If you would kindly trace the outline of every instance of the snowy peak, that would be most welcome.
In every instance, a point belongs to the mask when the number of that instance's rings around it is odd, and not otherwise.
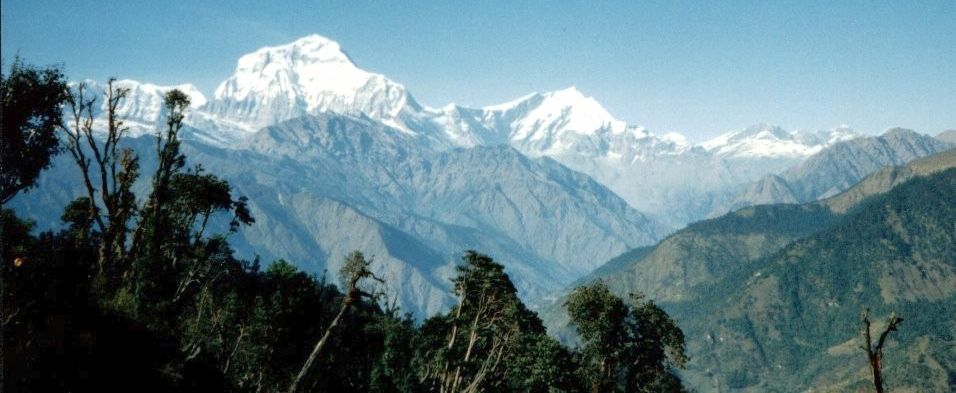
[[[187,95],[190,100],[190,109],[194,110],[206,104],[206,98],[196,87],[190,84],[183,84],[171,86],[163,86],[147,83],[143,83],[127,79],[114,82],[114,87],[128,89],[127,97],[120,102],[118,112],[122,115],[131,135],[141,135],[155,132],[158,124],[162,122],[165,111],[165,94],[171,90],[178,89]]]
[[[215,93],[216,100],[229,99],[242,100],[253,94],[261,94],[274,95],[287,94],[289,99],[294,99],[299,90],[347,92],[352,91],[368,79],[369,74],[359,69],[341,49],[338,43],[317,35],[310,35],[288,44],[272,47],[265,47],[240,57],[234,75],[219,85]],[[333,71],[342,73],[341,78],[337,78]]]
[[[663,141],[669,143],[673,146],[675,151],[685,151],[691,148],[691,145],[685,136],[679,133],[674,132],[670,132],[663,135],[659,138]]]
[[[214,101],[205,109],[216,116],[235,122],[245,124],[250,131],[298,116],[329,111],[348,114],[362,114],[401,128],[405,128],[399,118],[403,110],[420,111],[420,107],[407,93],[404,86],[393,82],[381,75],[368,72],[357,67],[336,42],[318,35],[310,35],[284,45],[262,48],[240,57],[235,73],[217,88]]]
[[[614,117],[593,97],[587,96],[574,87],[547,93],[534,93],[507,103],[478,109],[449,105],[439,110],[421,107],[402,86],[381,75],[361,70],[335,41],[316,35],[311,35],[286,44],[262,48],[240,57],[235,73],[216,89],[215,98],[189,119],[197,129],[209,130],[206,139],[226,145],[264,127],[297,117],[328,112],[367,117],[410,135],[422,136],[430,145],[446,147],[508,144],[530,155],[553,155],[573,152],[587,156],[603,156],[616,149],[615,157],[633,159],[635,149],[643,150],[641,156],[650,155],[649,142],[656,141],[670,152],[686,150],[689,146],[682,137],[671,135],[666,139],[654,137],[643,128],[630,126]]]
[[[186,94],[190,100],[190,108],[195,109],[207,104],[207,98],[192,84],[184,84],[168,86],[162,86],[149,83],[144,83],[133,80],[125,79],[114,82],[115,87],[128,89],[128,94],[125,101],[121,103],[122,108],[132,111],[149,110],[151,114],[158,114],[157,110],[163,106],[166,93],[172,90],[177,89]],[[137,116],[130,114],[131,117],[137,118]]]
[[[521,110],[525,113],[512,124],[514,130],[510,138],[514,141],[525,141],[532,142],[543,141],[560,136],[564,133],[570,132],[583,135],[592,135],[603,130],[608,130],[618,133],[625,131],[626,124],[622,121],[616,119],[592,97],[585,96],[573,86],[566,89],[539,95],[534,95],[504,111],[515,110]]]
[[[780,127],[766,124],[756,124],[741,130],[728,132],[701,144],[704,149],[723,155],[734,151],[749,144],[753,144],[756,141],[778,141],[790,139],[790,134]]]
[[[477,109],[451,105],[443,107],[435,123],[444,130],[446,135],[460,146],[491,145],[507,144],[530,156],[550,156],[575,169],[584,170],[590,166],[582,161],[595,159],[627,165],[655,156],[680,154],[692,148],[682,135],[675,133],[657,136],[638,126],[631,126],[615,118],[594,98],[584,94],[574,87],[547,93],[534,93],[509,102]]]
[[[857,138],[863,136],[845,125],[829,130],[824,130],[813,132],[798,131],[793,133],[794,139],[808,146],[821,145],[826,147],[831,146],[837,143]]]
[[[164,86],[127,79],[113,81],[114,90],[123,89],[127,91],[125,98],[119,102],[117,112],[124,124],[128,128],[127,135],[134,137],[141,135],[155,133],[157,125],[162,123],[165,110],[165,94],[174,89],[180,90],[190,98],[190,108],[194,110],[206,104],[206,98],[194,85],[186,84]],[[106,100],[102,98],[107,86],[87,79],[84,83],[89,94],[96,95],[100,107],[95,111],[94,128],[100,130],[106,130]]]
[[[846,126],[842,126],[832,130],[809,132],[800,131],[794,132],[788,132],[780,127],[766,124],[757,124],[744,129],[727,133],[700,144],[702,148],[720,157],[729,158],[804,158],[816,153],[823,149],[836,143],[856,138],[861,135]]]

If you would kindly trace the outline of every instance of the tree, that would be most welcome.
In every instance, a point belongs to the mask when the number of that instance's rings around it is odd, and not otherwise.
[[[328,327],[316,345],[290,387],[288,392],[295,393],[299,390],[323,352],[332,334],[338,327],[348,309],[365,298],[375,300],[379,295],[361,289],[362,280],[371,279],[383,283],[385,282],[369,270],[371,262],[366,260],[361,252],[355,251],[349,255],[340,271],[340,277],[346,289],[346,293],[339,312]]]
[[[683,390],[680,381],[673,372],[673,368],[683,368],[688,359],[685,353],[684,334],[673,319],[660,307],[640,294],[630,294],[630,306],[631,336],[635,341],[635,359],[627,377],[627,391],[643,391],[650,392]]]
[[[611,391],[617,384],[619,369],[626,361],[628,347],[626,318],[629,310],[623,300],[612,294],[603,282],[597,281],[591,285],[576,288],[567,299],[566,306],[571,322],[576,328],[584,345],[583,349],[584,355],[591,361],[584,375],[590,382],[592,392]]]
[[[570,383],[567,378],[574,368],[568,366],[571,357],[560,345],[546,336],[544,327],[536,314],[526,308],[517,295],[517,291],[501,264],[489,257],[473,251],[467,251],[462,259],[464,263],[458,266],[456,277],[452,280],[458,302],[450,313],[435,316],[426,320],[420,330],[419,342],[414,365],[423,383],[440,392],[475,392],[493,389],[503,389],[516,391],[543,392],[567,387]]]
[[[873,344],[871,337],[871,322],[869,318],[869,309],[867,308],[862,312],[861,319],[864,326],[861,333],[863,340],[863,345],[860,347],[866,352],[873,376],[873,381],[876,393],[881,393],[884,391],[882,375],[882,371],[883,349],[887,338],[890,333],[896,331],[898,326],[903,320],[894,313],[892,313],[883,332],[881,333],[875,346]]]
[[[514,337],[517,329],[514,317],[516,312],[515,289],[509,278],[503,272],[503,266],[495,262],[490,258],[472,251],[467,251],[464,258],[466,263],[458,267],[459,274],[453,281],[459,301],[455,311],[447,346],[449,353],[442,371],[440,388],[440,392],[468,392],[478,390],[486,379],[495,373],[509,343]],[[458,342],[464,343],[464,353],[458,354],[454,353]]]
[[[582,372],[583,376],[590,384],[592,392],[625,391],[681,391],[680,382],[671,370],[675,367],[683,367],[686,361],[683,333],[672,319],[652,302],[644,300],[641,295],[631,295],[629,304],[612,293],[601,280],[576,288],[568,298],[566,305],[572,325],[576,327],[583,344],[582,352],[586,360]]]
[[[32,188],[41,171],[47,168],[50,164],[51,157],[57,153],[59,141],[55,131],[61,126],[62,116],[61,106],[66,98],[66,83],[63,73],[56,67],[42,69],[27,65],[17,58],[12,65],[6,77],[0,70],[0,104],[2,104],[0,147],[0,204],[6,204],[18,193]]]
[[[212,214],[225,211],[234,214],[229,227],[230,232],[254,222],[243,197],[233,201],[229,184],[213,175],[204,173],[200,165],[185,171],[185,157],[180,151],[179,133],[190,98],[177,89],[165,94],[166,128],[156,133],[156,152],[158,164],[151,181],[152,188],[141,207],[131,189],[139,176],[139,158],[131,149],[118,146],[127,130],[118,109],[128,94],[128,89],[115,87],[112,78],[105,88],[105,129],[94,129],[98,93],[90,94],[87,84],[79,84],[67,94],[66,101],[71,111],[71,125],[64,129],[67,148],[80,170],[87,195],[73,203],[75,212],[78,203],[86,203],[88,221],[97,229],[100,238],[97,277],[100,286],[109,294],[123,285],[133,298],[132,310],[140,313],[143,307],[162,307],[182,301],[187,293],[197,294],[216,277],[216,261],[222,261],[231,251],[222,236],[205,237],[206,226]],[[171,277],[177,280],[156,280],[155,277]],[[157,315],[159,321],[170,320],[165,316]]]
[[[99,249],[97,278],[105,282],[114,283],[116,276],[120,274],[121,267],[113,264],[113,260],[125,258],[127,249],[126,245],[127,225],[138,209],[131,188],[139,174],[138,157],[129,149],[118,150],[118,144],[127,129],[120,118],[117,108],[128,93],[128,89],[114,88],[111,78],[105,91],[107,120],[102,142],[98,142],[94,127],[97,93],[90,94],[87,84],[83,83],[68,91],[66,102],[71,111],[71,125],[64,127],[66,146],[80,170],[87,194],[83,201],[87,203],[87,215],[102,237]]]

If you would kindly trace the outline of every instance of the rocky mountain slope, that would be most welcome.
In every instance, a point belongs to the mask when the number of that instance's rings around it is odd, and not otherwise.
[[[376,258],[376,265],[405,309],[423,317],[447,306],[449,278],[460,253],[469,248],[490,253],[507,266],[523,296],[534,299],[556,290],[593,269],[602,261],[633,247],[652,243],[666,233],[666,228],[629,207],[623,200],[598,183],[547,158],[531,159],[506,146],[435,150],[422,147],[412,135],[368,118],[325,113],[288,120],[257,132],[239,148],[225,149],[194,141],[184,146],[190,160],[229,180],[238,194],[248,196],[257,223],[241,231],[233,241],[246,258],[258,253],[266,261],[282,257],[320,275],[325,270],[336,272],[345,254],[357,248]],[[81,190],[75,167],[64,154],[42,178],[40,189],[17,198],[11,206],[46,227],[56,223],[64,205]],[[143,172],[148,174],[153,145],[149,136],[131,141],[143,159]]]
[[[424,313],[440,309],[445,300],[436,294],[457,254],[467,247],[481,249],[506,263],[526,297],[540,297],[581,277],[603,261],[633,247],[653,243],[669,230],[750,200],[800,201],[830,195],[890,160],[879,155],[869,166],[853,167],[860,152],[851,148],[831,158],[807,162],[809,174],[833,165],[841,168],[841,178],[803,185],[784,172],[738,204],[731,198],[750,182],[842,146],[869,140],[844,127],[821,132],[790,132],[765,124],[726,134],[696,146],[677,133],[659,135],[613,117],[597,100],[573,88],[547,93],[535,93],[504,104],[475,108],[451,105],[436,109],[419,103],[404,86],[384,76],[360,69],[336,42],[314,34],[286,44],[258,49],[239,58],[234,74],[224,81],[209,100],[190,85],[158,86],[126,80],[116,83],[130,92],[120,109],[133,136],[151,134],[162,121],[162,94],[173,87],[185,90],[193,100],[184,135],[194,159],[233,182],[239,191],[249,195],[262,224],[240,235],[239,250],[262,249],[264,258],[285,257],[316,272],[335,267],[339,257],[352,248],[375,247],[399,281],[411,276],[408,292],[399,297],[413,310]],[[48,226],[56,224],[61,206],[73,195],[66,184],[36,192],[15,206]],[[913,158],[937,148],[914,144]],[[47,176],[48,184],[65,183],[70,176]],[[706,268],[716,275],[723,267],[717,264]]]

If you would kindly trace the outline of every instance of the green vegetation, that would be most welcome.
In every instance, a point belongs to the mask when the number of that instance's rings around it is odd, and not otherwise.
[[[26,65],[17,57],[11,67],[10,71],[6,76],[0,69],[0,105],[2,105],[2,134],[0,140],[0,203],[5,204],[17,193],[32,188],[41,171],[49,166],[51,156],[57,152],[58,140],[55,133],[62,120],[61,104],[65,98],[66,81],[61,71],[55,68],[41,69]]]
[[[799,390],[848,391],[871,390],[874,386],[868,358],[862,347],[859,313],[872,306],[877,331],[894,310],[906,319],[905,326],[888,338],[882,374],[887,391],[946,391],[956,380],[956,341],[951,333],[956,327],[956,226],[955,150],[949,150],[899,167],[878,171],[841,195],[810,204],[754,206],[688,226],[650,248],[636,249],[607,263],[590,275],[590,280],[602,280],[615,295],[644,291],[678,321],[687,338],[686,347],[691,359],[680,373],[686,384],[705,390],[732,390],[780,392]],[[569,343],[579,340],[561,302],[543,312],[551,333]]]
[[[946,391],[956,376],[956,341],[951,333],[956,326],[956,239],[956,171],[949,160],[930,157],[946,167],[924,171],[928,176],[914,176],[892,188],[862,197],[843,215],[831,215],[820,209],[827,201],[818,204],[757,206],[690,227],[663,241],[654,252],[623,268],[644,275],[641,282],[661,279],[654,265],[681,266],[696,261],[724,264],[719,276],[689,287],[683,297],[660,303],[663,308],[677,319],[688,338],[687,349],[692,359],[682,376],[694,386],[780,392],[810,389],[852,391],[873,389],[873,382],[866,354],[861,349],[859,313],[869,306],[880,323],[894,311],[906,318],[905,327],[889,337],[882,371],[887,392],[905,388],[917,391]],[[761,237],[783,234],[786,242],[749,243],[740,239],[753,227],[761,227]],[[634,284],[620,285],[621,270],[605,272],[608,285],[617,295],[633,289]],[[742,216],[765,222],[742,223]],[[674,255],[697,255],[674,262]],[[779,228],[789,225],[796,230],[775,230],[773,224]],[[755,244],[751,258],[745,249]],[[951,150],[939,157],[953,157]],[[683,272],[699,272],[686,266]]]
[[[954,340],[949,332],[956,318],[952,305],[956,297],[956,234],[952,227],[956,219],[956,168],[927,177],[917,177],[868,202],[832,226],[801,240],[758,262],[759,276],[724,284],[726,295],[708,305],[697,305],[703,317],[685,327],[689,334],[724,335],[724,343],[701,349],[721,363],[735,366],[746,359],[753,359],[762,366],[750,368],[751,377],[738,380],[739,385],[749,386],[757,381],[780,381],[778,386],[825,386],[853,381],[865,387],[869,367],[860,349],[859,312],[870,306],[875,316],[885,316],[895,311],[906,318],[906,328],[899,331],[883,365],[887,390],[906,386],[922,391],[937,391],[952,382]],[[917,364],[906,358],[921,358],[936,368],[916,373]]]
[[[4,208],[0,217],[2,253],[3,392],[65,391],[159,391],[474,392],[495,390],[513,392],[574,392],[588,389],[599,352],[567,348],[548,336],[540,319],[522,303],[502,265],[475,251],[466,252],[453,280],[457,305],[418,324],[384,297],[384,286],[402,284],[385,282],[374,275],[375,264],[358,252],[349,255],[340,275],[341,288],[278,259],[263,269],[258,261],[238,260],[228,242],[228,235],[254,222],[244,198],[233,196],[230,184],[198,166],[188,167],[178,139],[189,98],[175,89],[165,96],[166,125],[156,136],[156,170],[150,174],[148,192],[139,199],[132,186],[141,175],[140,158],[131,150],[119,148],[126,129],[115,112],[127,93],[109,83],[105,92],[106,129],[93,129],[98,96],[81,84],[61,93],[54,105],[66,104],[69,124],[59,124],[61,140],[78,167],[87,193],[64,207],[65,230],[32,234],[32,226]],[[640,367],[625,367],[627,379],[620,389],[681,389],[670,368],[683,365],[683,334],[660,308],[636,298],[623,320],[607,321],[628,330],[628,336],[618,339],[627,354],[624,360],[646,362]],[[4,157],[4,164],[44,167],[55,150],[42,146],[28,164]],[[21,171],[18,177],[15,193],[26,189],[36,175]],[[4,104],[4,112],[30,110]],[[12,72],[31,69],[17,64]],[[602,300],[624,304],[612,296]]]
[[[680,391],[680,381],[673,372],[674,367],[683,367],[687,359],[684,350],[684,335],[673,320],[652,302],[644,300],[642,296],[632,294],[629,305],[613,294],[602,281],[577,288],[569,295],[566,305],[572,323],[577,329],[583,343],[582,350],[587,359],[583,371],[593,393],[615,391],[638,392]]]

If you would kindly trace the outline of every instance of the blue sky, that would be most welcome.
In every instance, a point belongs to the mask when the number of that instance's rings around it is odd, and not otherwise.
[[[62,2],[7,0],[2,1],[2,55],[6,66],[16,53],[29,62],[41,64],[63,63],[69,77],[103,79],[114,76],[162,84],[192,82],[210,97],[217,84],[231,74],[239,56],[263,46],[281,44],[314,32],[338,41],[360,67],[384,74],[407,87],[422,102],[435,107],[453,102],[479,107],[507,101],[534,91],[555,90],[573,85],[602,103],[613,115],[658,133],[679,131],[696,140],[763,121],[794,129],[821,129],[847,124],[863,132],[876,133],[893,126],[907,126],[931,134],[956,126],[956,1],[695,1],[548,2],[538,1],[467,2],[255,1],[80,1]]]

